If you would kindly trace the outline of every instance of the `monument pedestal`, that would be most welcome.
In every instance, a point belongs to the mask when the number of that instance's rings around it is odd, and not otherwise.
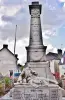
[[[27,62],[25,65],[25,67],[28,67],[38,73],[38,77],[43,77],[49,80],[55,81],[57,83],[56,79],[55,78],[52,74],[49,66],[49,62]]]
[[[62,100],[61,91],[57,85],[49,84],[51,85],[45,86],[42,85],[36,88],[32,86],[29,84],[23,84],[21,85],[17,85],[14,87],[13,96],[13,100]]]

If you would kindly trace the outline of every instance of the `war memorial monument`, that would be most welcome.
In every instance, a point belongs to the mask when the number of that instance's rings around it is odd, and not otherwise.
[[[42,5],[39,4],[39,2],[32,2],[31,6],[30,4],[29,7],[29,11],[31,16],[30,29],[30,34],[29,45],[30,46],[26,47],[27,53],[27,61],[25,65],[25,67],[22,72],[21,75],[20,75],[17,83],[19,84],[15,85],[12,97],[12,100],[62,100],[62,95],[61,90],[57,84],[57,82],[51,72],[49,67],[49,63],[50,62],[46,61],[46,49],[47,47],[43,45],[42,34],[41,21],[40,16],[42,8]]]

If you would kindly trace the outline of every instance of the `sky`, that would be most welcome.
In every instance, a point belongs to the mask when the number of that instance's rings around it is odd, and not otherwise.
[[[28,46],[29,42],[30,28],[30,21],[29,6],[27,5],[30,5],[32,1],[39,1],[40,4],[42,4],[42,9],[41,20],[42,30],[43,40],[43,44],[47,46],[47,53],[50,52],[54,52],[58,53],[57,52],[58,47],[59,49],[61,48],[64,52],[65,48],[65,0],[0,0],[0,50],[2,47],[4,43],[5,45],[5,43],[9,45],[9,49],[13,52],[14,52],[14,43],[15,29],[17,24],[17,32],[16,39],[17,37],[16,50],[16,54],[20,55],[19,56],[19,60],[18,63],[24,64],[26,61],[26,55],[27,55],[25,47]]]

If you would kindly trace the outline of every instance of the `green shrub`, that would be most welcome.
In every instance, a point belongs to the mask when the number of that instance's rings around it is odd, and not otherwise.
[[[22,71],[24,68],[23,64],[20,69]]]
[[[0,82],[0,96],[4,95],[5,91],[5,85],[4,84]]]
[[[5,83],[5,88],[10,88],[11,84],[11,81],[9,77],[5,77],[4,79]]]

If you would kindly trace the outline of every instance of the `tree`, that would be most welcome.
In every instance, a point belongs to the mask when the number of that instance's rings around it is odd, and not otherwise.
[[[21,72],[24,68],[24,67],[22,64],[20,68],[21,70]]]

